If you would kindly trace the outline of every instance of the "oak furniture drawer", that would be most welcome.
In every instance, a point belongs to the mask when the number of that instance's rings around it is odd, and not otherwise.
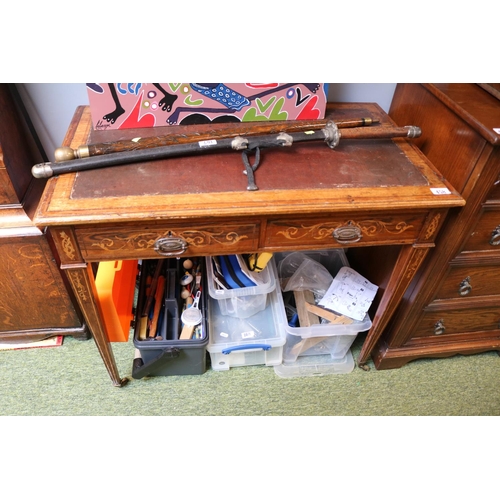
[[[477,332],[481,332],[496,331],[500,330],[500,306],[496,305],[484,306],[475,305],[474,307],[467,307],[459,306],[455,309],[448,309],[444,311],[440,309],[424,311],[412,337],[412,338],[423,337],[443,337],[455,334],[465,335],[469,333],[477,336]]]
[[[500,209],[485,209],[482,214],[478,222],[466,241],[462,252],[481,251],[494,251],[498,252],[500,257]]]
[[[435,299],[449,299],[462,298],[466,300],[471,297],[491,295],[499,295],[499,305],[500,303],[500,269],[498,265],[489,265],[485,266],[451,266],[448,274],[444,280],[437,293]]]
[[[417,240],[425,220],[427,213],[400,213],[393,215],[374,213],[368,214],[337,214],[325,217],[294,219],[277,219],[268,221],[266,230],[265,243],[265,248],[284,248],[288,247],[300,248],[337,247],[347,245],[408,244]]]
[[[133,258],[138,259],[157,258],[161,256],[171,257],[180,256],[201,256],[205,255],[246,253],[255,251],[258,247],[260,224],[256,222],[238,224],[217,222],[212,224],[177,225],[173,224],[151,225],[153,224],[115,226],[91,228],[84,227],[74,230],[79,242],[82,255],[86,260],[95,261],[100,259],[121,260]]]

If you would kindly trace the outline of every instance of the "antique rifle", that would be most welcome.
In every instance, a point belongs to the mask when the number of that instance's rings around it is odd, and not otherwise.
[[[309,130],[305,132],[281,133],[277,134],[254,136],[237,136],[232,138],[203,140],[195,143],[178,144],[131,151],[122,152],[52,163],[48,162],[34,165],[32,169],[32,176],[39,178],[44,178],[65,173],[82,171],[92,169],[147,161],[158,160],[166,158],[229,149],[242,151],[243,161],[248,179],[247,190],[258,190],[254,178],[254,173],[260,163],[260,149],[272,147],[288,147],[297,142],[324,140],[332,150],[338,145],[340,138],[347,139],[376,139],[401,137],[412,138],[418,137],[422,134],[420,128],[413,126],[399,127],[347,128],[340,131],[334,121],[330,121],[320,130]],[[254,164],[250,165],[248,157],[249,153],[255,153]]]
[[[128,140],[82,145],[75,149],[68,147],[62,147],[55,150],[55,161],[58,162],[119,152],[130,151],[177,144],[185,144],[207,140],[217,140],[239,136],[248,136],[270,134],[277,134],[281,132],[291,133],[323,129],[330,119],[316,120],[279,121],[269,122],[248,122],[233,124],[221,124],[222,128],[186,133],[169,134],[160,136],[144,137],[138,137]],[[364,127],[379,123],[377,119],[367,118],[360,118],[335,122],[337,128],[345,128]]]

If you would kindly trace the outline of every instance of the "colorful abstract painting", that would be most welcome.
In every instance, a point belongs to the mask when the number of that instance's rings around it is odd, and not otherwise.
[[[245,122],[279,120],[307,120],[324,118],[327,99],[327,84],[312,83],[86,83],[94,129],[99,130],[118,129],[221,122]]]

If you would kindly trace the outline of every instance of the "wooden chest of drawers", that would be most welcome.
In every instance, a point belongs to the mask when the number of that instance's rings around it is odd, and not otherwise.
[[[399,124],[412,122],[424,131],[416,144],[441,173],[450,181],[466,200],[465,207],[451,210],[436,241],[436,247],[427,257],[418,275],[410,286],[394,317],[380,339],[373,356],[377,368],[396,368],[413,359],[424,357],[442,357],[459,353],[468,354],[500,349],[500,101],[477,84],[402,84],[397,87],[389,115]]]

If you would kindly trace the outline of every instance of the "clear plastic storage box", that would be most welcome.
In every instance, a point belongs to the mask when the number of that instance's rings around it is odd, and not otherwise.
[[[297,327],[289,326],[288,319],[285,323],[286,341],[283,352],[283,363],[294,363],[299,356],[315,356],[327,354],[334,360],[342,360],[346,355],[359,332],[370,330],[372,323],[367,313],[364,319],[345,325],[325,323],[303,327]],[[326,251],[313,251],[301,252],[323,265],[334,278],[342,266],[349,266],[344,249],[333,249]],[[278,277],[278,287],[281,283],[280,264],[289,253],[277,253],[273,256],[276,262]],[[286,304],[286,294],[284,294],[285,306],[288,310]]]
[[[323,355],[299,356],[295,362],[289,363],[285,362],[274,367],[274,371],[279,377],[286,378],[313,376],[319,376],[337,374],[346,374],[352,372],[355,366],[354,357],[348,348],[346,355],[340,359],[333,359],[329,354]]]
[[[271,271],[267,265],[262,272],[258,273],[261,284],[253,286],[231,289],[218,289],[216,285],[211,257],[206,257],[206,264],[209,295],[217,302],[221,314],[237,318],[248,318],[261,311],[265,310],[268,302],[268,296],[276,287],[276,275]]]
[[[210,295],[208,308],[209,312],[209,342],[206,349],[210,354],[212,369],[217,371],[228,370],[232,367],[259,365],[275,366],[282,363],[283,348],[286,338],[286,333],[285,329],[286,319],[282,297],[280,291],[276,286],[267,296],[267,307],[247,318],[237,318],[222,314],[221,308],[217,305],[218,301]],[[275,284],[275,265],[272,259],[266,267]]]

